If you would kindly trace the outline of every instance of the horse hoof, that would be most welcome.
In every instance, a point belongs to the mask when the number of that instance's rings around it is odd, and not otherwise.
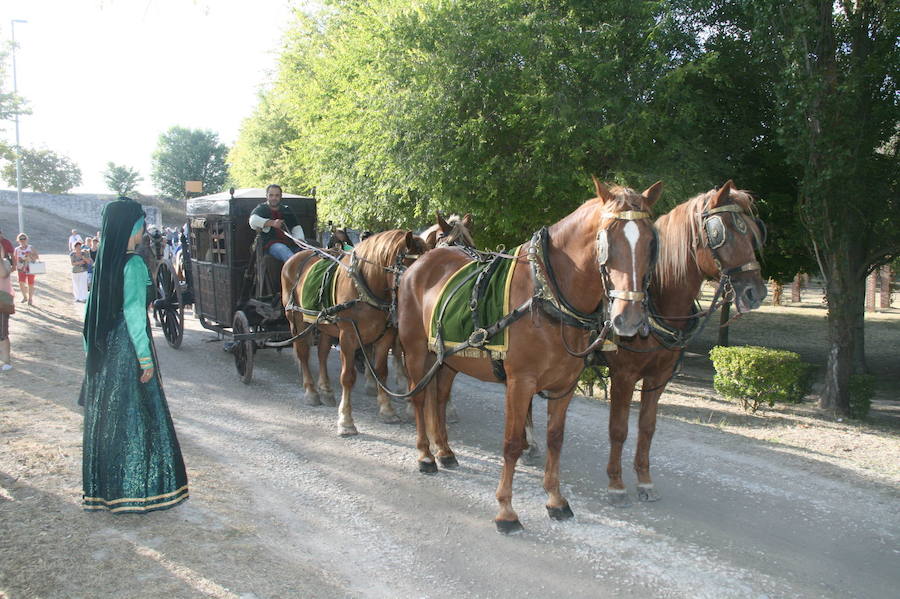
[[[504,520],[494,520],[499,533],[508,535],[522,532],[524,528],[518,519],[510,521]]]
[[[445,456],[437,457],[442,467],[448,469],[456,469],[459,465],[458,461],[454,454],[449,456]]]
[[[394,413],[380,413],[379,418],[382,423],[389,424],[397,424],[401,422],[401,419]]]
[[[318,393],[321,399],[321,404],[331,407],[335,407],[337,405],[334,393],[331,389],[326,390],[320,389],[319,388]]]
[[[358,431],[354,425],[339,425],[339,435],[342,437],[346,437],[358,435]]]
[[[660,493],[655,489],[654,485],[650,484],[651,485],[637,485],[637,492],[638,500],[644,502],[654,502],[660,500]]]
[[[319,394],[315,393],[307,392],[304,397],[305,404],[309,406],[318,406],[323,405]]]
[[[437,465],[435,462],[425,461],[419,461],[419,472],[423,474],[436,474],[438,471]]]
[[[631,503],[626,490],[622,489],[607,489],[607,495],[608,503],[614,507],[629,507]]]
[[[547,506],[548,515],[551,519],[559,521],[570,519],[574,517],[574,514],[567,502],[563,507],[555,507]]]

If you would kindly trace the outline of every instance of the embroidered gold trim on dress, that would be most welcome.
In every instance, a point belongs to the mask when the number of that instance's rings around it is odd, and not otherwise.
[[[176,495],[189,488],[185,485],[175,491],[155,496],[143,498],[123,498],[109,501],[103,498],[95,497],[84,497],[82,501],[92,501],[101,502],[107,505],[112,505],[127,502],[147,502],[162,499]]]
[[[182,502],[190,497],[189,492],[185,492],[184,494],[169,501],[165,502],[152,504],[144,506],[123,506],[112,508],[105,505],[84,505],[83,509],[87,511],[92,510],[105,510],[112,513],[125,512],[146,512],[173,505]]]

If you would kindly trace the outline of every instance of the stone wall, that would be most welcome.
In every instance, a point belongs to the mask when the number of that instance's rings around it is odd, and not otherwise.
[[[23,206],[37,209],[98,228],[100,227],[102,210],[106,203],[116,197],[110,194],[62,194],[58,195],[23,191],[21,195]],[[147,215],[147,224],[161,226],[162,222],[161,212],[158,207],[145,205],[144,209]],[[17,206],[17,192],[13,190],[0,190],[0,204]]]

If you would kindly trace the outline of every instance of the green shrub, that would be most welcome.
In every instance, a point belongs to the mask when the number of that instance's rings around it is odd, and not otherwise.
[[[853,419],[865,419],[869,412],[871,405],[871,400],[875,393],[875,378],[873,375],[861,374],[850,375],[849,387],[850,403],[849,417]]]
[[[718,346],[712,349],[709,354],[715,368],[714,386],[717,392],[728,398],[739,399],[743,408],[752,412],[756,411],[763,402],[772,407],[775,401],[786,402],[799,402],[811,389],[810,365],[801,361],[798,353],[753,346],[722,347]]]
[[[606,379],[609,375],[608,368],[604,366],[592,365],[585,368],[580,375],[578,383],[578,388],[586,397],[594,397],[594,389],[598,386],[603,388],[605,397],[607,393],[607,386]]]

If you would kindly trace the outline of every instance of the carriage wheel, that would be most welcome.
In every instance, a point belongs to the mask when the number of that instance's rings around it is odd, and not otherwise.
[[[254,356],[256,349],[255,342],[251,339],[236,342],[232,350],[234,357],[236,369],[241,379],[244,384],[249,384],[252,379]],[[239,310],[234,315],[232,331],[235,335],[240,334],[250,333],[251,331],[248,320],[244,312]]]
[[[164,336],[170,346],[175,349],[179,348],[183,340],[184,322],[184,308],[182,300],[182,292],[177,279],[170,263],[162,261],[157,268],[157,299],[154,303],[154,311],[156,319],[161,323]]]

